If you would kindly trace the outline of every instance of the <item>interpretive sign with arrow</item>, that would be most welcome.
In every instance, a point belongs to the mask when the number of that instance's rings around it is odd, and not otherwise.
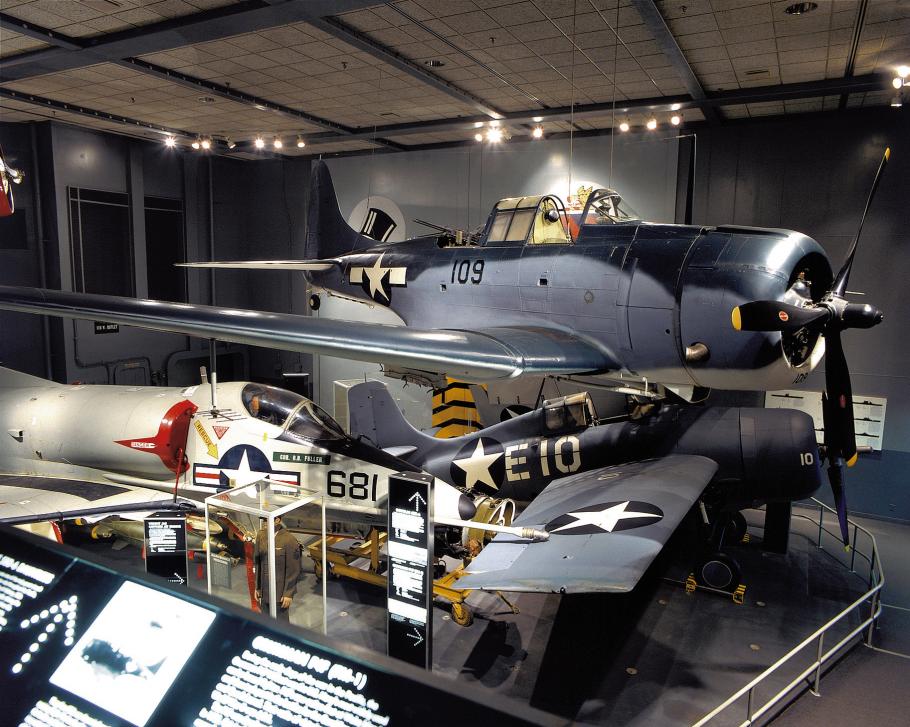
[[[434,542],[432,513],[433,491],[433,478],[427,475],[408,473],[401,473],[389,476],[388,515],[388,654],[424,668],[432,668],[432,573],[434,557]]]
[[[184,517],[171,514],[163,515],[156,514],[145,519],[144,523],[146,572],[165,578],[174,584],[185,585],[188,578],[188,571],[186,541],[186,525]]]

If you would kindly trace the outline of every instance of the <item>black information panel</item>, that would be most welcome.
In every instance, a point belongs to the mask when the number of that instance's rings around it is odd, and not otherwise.
[[[426,669],[432,668],[432,583],[434,542],[432,522],[433,478],[427,475],[407,473],[400,473],[389,477],[388,514],[388,614],[387,625],[388,655]]]
[[[187,584],[188,574],[186,539],[186,524],[184,516],[166,515],[157,514],[146,518],[144,522],[144,531],[146,555],[146,572],[164,578],[173,583],[183,585]]]
[[[110,726],[255,724],[270,725],[372,725],[459,724],[560,724],[557,719],[474,688],[439,680],[405,664],[363,651],[353,656],[321,637],[295,629],[283,630],[268,619],[180,588],[172,591],[162,582],[121,574],[87,560],[76,551],[0,525],[0,691],[3,707],[1,723]]]

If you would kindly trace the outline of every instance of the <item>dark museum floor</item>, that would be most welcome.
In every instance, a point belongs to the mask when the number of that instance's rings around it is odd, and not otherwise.
[[[693,724],[865,592],[868,566],[857,556],[854,574],[833,559],[840,552],[832,538],[825,539],[826,551],[816,548],[817,527],[795,516],[787,556],[765,552],[760,548],[762,512],[749,511],[751,543],[730,549],[742,566],[747,587],[744,605],[735,605],[730,598],[701,591],[688,595],[680,583],[690,571],[681,547],[668,550],[633,593],[622,595],[582,595],[510,594],[520,612],[515,614],[493,594],[473,593],[468,601],[475,613],[473,625],[457,626],[441,604],[434,617],[434,672],[438,675],[482,687],[583,724],[662,725]],[[886,575],[882,615],[871,648],[859,644],[830,665],[817,698],[806,689],[796,690],[791,705],[778,709],[775,725],[823,724],[832,727],[868,720],[877,725],[904,724],[910,709],[910,693],[904,688],[910,679],[910,574],[903,557],[910,547],[910,526],[856,517],[856,521],[875,535]],[[383,652],[385,647],[384,591],[351,581],[328,579],[328,635]],[[310,570],[300,584],[291,615],[293,623],[321,626],[321,585]],[[756,705],[777,691],[815,659],[814,641],[792,665],[784,668],[756,692]],[[90,550],[121,565],[141,566],[135,547],[114,551],[108,544],[93,542]],[[746,718],[744,698],[710,724],[739,724]],[[234,569],[232,602],[249,605],[242,566]],[[825,641],[830,646],[860,622],[855,616]],[[205,589],[205,579],[190,578],[192,587]]]

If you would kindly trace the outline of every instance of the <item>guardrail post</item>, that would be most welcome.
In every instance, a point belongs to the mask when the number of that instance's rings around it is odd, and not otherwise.
[[[817,541],[817,546],[820,550],[822,546],[821,544],[823,528],[823,523],[824,509],[820,504],[819,509],[818,534]]]
[[[873,543],[872,555],[871,553],[869,575],[868,588],[870,589],[874,586],[875,569],[877,557],[877,549]]]
[[[811,691],[814,696],[820,696],[819,686],[820,686],[823,647],[825,632],[819,635],[817,650],[816,667],[814,679],[814,685]]]
[[[851,573],[855,573],[855,569],[854,567],[855,563],[856,549],[858,526],[854,523],[853,530],[853,536],[851,550],[851,560],[850,569]]]
[[[750,725],[752,723],[753,707],[753,697],[754,687],[749,689],[747,697],[747,721]]]
[[[876,613],[880,596],[880,591],[877,591],[872,598],[870,614],[870,623],[867,632],[865,642],[867,646],[871,646],[873,637],[874,629],[876,621]]]

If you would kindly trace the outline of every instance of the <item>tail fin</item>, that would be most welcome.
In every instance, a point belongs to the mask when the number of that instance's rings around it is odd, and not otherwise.
[[[334,258],[358,249],[364,249],[376,244],[375,240],[360,234],[348,225],[340,212],[331,177],[327,165],[322,161],[316,161],[313,167],[309,201],[305,253],[306,259]]]
[[[54,382],[4,367],[0,367],[0,388],[19,388],[56,385]]]
[[[406,420],[384,384],[378,381],[368,381],[351,387],[348,391],[348,404],[350,432],[353,437],[361,436],[369,442],[382,449],[409,447],[409,454],[437,441],[416,429]]]

